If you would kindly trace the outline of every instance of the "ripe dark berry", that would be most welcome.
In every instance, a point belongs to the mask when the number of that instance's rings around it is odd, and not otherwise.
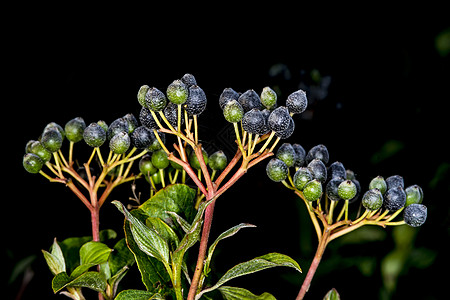
[[[106,133],[104,129],[97,123],[91,123],[90,125],[86,127],[83,134],[83,138],[86,143],[87,144],[92,147],[100,147],[106,140]]]
[[[293,147],[296,153],[296,158],[295,167],[302,167],[305,163],[306,157],[306,153],[303,147],[299,144],[293,144]]]
[[[262,129],[261,127],[259,134],[262,135],[266,134],[270,132],[270,128],[268,126],[268,118],[270,114],[270,111],[267,109],[263,109],[265,110],[261,110],[261,114],[263,115],[264,121],[264,125]]]
[[[198,170],[202,168],[201,167],[198,159],[194,151],[193,150],[189,156],[189,162],[192,167]],[[203,159],[206,165],[208,164],[208,155],[206,151],[202,148],[202,153]]]
[[[386,182],[382,176],[378,176],[374,178],[373,178],[369,184],[369,189],[378,189],[383,195],[387,190],[387,186]]]
[[[401,208],[405,206],[406,200],[406,195],[403,189],[399,186],[397,186],[397,187],[389,189],[387,191],[384,196],[384,205],[387,210],[392,211],[396,211]]]
[[[41,138],[41,142],[44,147],[51,152],[55,152],[59,150],[62,146],[63,138],[61,134],[57,128],[48,128],[48,129],[44,131]]]
[[[289,167],[295,166],[294,165],[294,164],[297,158],[297,155],[292,145],[288,143],[283,143],[279,148],[276,154],[276,157],[284,162]]]
[[[362,205],[367,209],[373,211],[375,211],[381,208],[383,204],[383,196],[381,192],[376,188],[374,188],[369,190],[363,195],[362,200]]]
[[[223,110],[225,106],[228,102],[232,100],[236,100],[237,101],[239,97],[239,93],[238,93],[234,90],[231,88],[225,88],[221,94],[219,98],[219,104],[222,110]]]
[[[236,123],[242,120],[244,113],[244,111],[241,105],[235,100],[230,100],[225,106],[223,110],[223,113],[226,120],[231,123]]]
[[[30,146],[30,153],[37,155],[44,163],[50,161],[50,160],[52,156],[51,152],[46,149],[39,141],[34,141]]]
[[[239,96],[238,101],[240,103],[244,110],[244,112],[247,112],[253,109],[260,109],[262,105],[261,100],[256,92],[252,89],[248,90]]]
[[[143,156],[139,162],[139,169],[141,173],[147,176],[150,175],[152,175],[158,171],[158,169],[154,167],[151,161],[151,156],[147,154]]]
[[[262,104],[268,109],[272,109],[276,107],[277,103],[277,95],[274,90],[273,90],[269,87],[264,87],[261,93],[261,95],[260,99]]]
[[[271,112],[268,119],[268,125],[270,129],[276,132],[286,130],[290,125],[291,120],[292,120],[291,116],[290,116],[287,108],[283,106],[280,106]]]
[[[357,192],[357,188],[354,182],[350,180],[344,180],[338,187],[338,195],[344,200],[350,200],[356,196]]]
[[[360,182],[356,179],[355,179],[350,180],[355,184],[357,190],[355,196],[349,200],[349,203],[353,203],[357,200],[359,196],[361,191],[361,187]]]
[[[263,114],[257,109],[253,109],[251,110],[246,112],[243,117],[242,120],[242,125],[243,129],[249,133],[254,134],[259,134],[265,131],[265,122]]]
[[[66,123],[64,129],[66,136],[68,140],[75,143],[81,141],[83,138],[83,133],[86,126],[85,122],[84,122],[83,118],[79,117],[78,117],[71,120]]]
[[[192,74],[186,73],[186,75],[185,73],[181,79],[181,81],[185,84],[187,88],[191,87],[193,85],[197,85],[196,79],[195,78]]]
[[[306,200],[312,202],[320,199],[321,196],[323,192],[322,184],[317,180],[315,179],[306,184],[303,190],[303,194]]]
[[[119,118],[115,120],[110,124],[110,125],[107,132],[107,138],[110,140],[117,134],[123,131],[124,131],[127,133],[128,133],[129,127],[127,120],[126,120],[123,118]]]
[[[269,178],[274,181],[276,182],[280,182],[286,179],[288,174],[288,168],[286,164],[282,161],[280,159],[274,158],[269,161],[269,162],[266,167],[266,172]]]
[[[221,150],[214,152],[209,158],[208,164],[211,169],[216,171],[225,169],[225,168],[227,164],[227,158],[225,154],[222,150]]]
[[[32,173],[34,174],[39,172],[43,166],[44,162],[40,157],[36,155],[31,153],[28,153],[24,155],[23,160],[23,166],[27,172]]]
[[[386,179],[387,189],[389,189],[399,187],[404,188],[404,180],[402,176],[396,175],[394,175],[387,178]]]
[[[158,89],[154,87],[149,89],[148,90],[145,96],[145,101],[147,108],[155,112],[160,111],[166,106],[167,102],[166,96]]]
[[[314,159],[320,159],[325,164],[327,164],[329,161],[329,154],[328,150],[326,146],[322,144],[318,145],[317,145],[312,148],[311,148],[306,157],[306,159],[307,163],[311,162]]]
[[[405,208],[404,215],[404,221],[410,226],[414,227],[418,227],[424,224],[426,220],[427,216],[427,208],[426,206],[421,204],[413,203]]]
[[[176,129],[177,129],[178,123],[178,105],[171,102],[164,108],[164,115],[171,125]],[[184,117],[181,117],[180,120],[180,125],[183,125],[184,123]]]
[[[300,167],[296,172],[294,175],[293,180],[294,185],[298,190],[302,191],[307,183],[314,179],[312,174],[310,170],[308,168],[304,167]]]
[[[196,85],[193,85],[189,87],[189,95],[186,102],[185,103],[184,107],[188,114],[191,115],[200,115],[205,109],[207,104],[207,100],[206,96],[204,92],[200,87]]]
[[[126,152],[130,146],[131,142],[130,138],[127,132],[125,131],[121,131],[113,136],[110,141],[109,145],[112,152],[116,154],[122,154]]]
[[[138,92],[137,97],[138,101],[141,106],[146,107],[145,96],[150,87],[148,85],[145,85],[141,86]]]
[[[154,152],[153,153],[151,159],[153,166],[157,168],[158,169],[164,169],[169,166],[169,162],[168,157],[166,153],[163,149],[161,149]]]
[[[328,198],[329,199],[333,201],[337,201],[341,200],[341,198],[338,193],[338,188],[340,184],[344,181],[344,179],[339,177],[334,177],[327,183],[326,188],[326,194]]]
[[[151,130],[151,143],[148,147],[147,150],[151,152],[153,151],[157,151],[158,150],[163,148],[155,135],[155,134],[153,130]],[[165,141],[165,133],[157,131],[158,135],[163,143],[164,145]]]
[[[275,133],[276,136],[281,139],[286,139],[290,137],[293,133],[295,129],[295,124],[292,118],[290,118],[289,126],[285,130],[277,131]]]
[[[123,115],[123,119],[127,122],[128,128],[128,129],[127,133],[130,134],[139,126],[138,122],[133,114],[129,113],[124,116]]]
[[[143,125],[150,129],[159,129],[159,128],[149,109],[143,106],[140,112],[139,119],[142,125]]]
[[[62,139],[63,141],[65,137],[65,133],[63,128],[58,124],[54,122],[52,122],[47,124],[43,131],[45,133],[46,130],[51,129],[57,129],[60,133],[62,137]]]
[[[303,113],[306,109],[308,103],[307,99],[306,94],[303,90],[299,90],[289,95],[286,101],[286,105],[289,110],[290,113],[299,114],[299,113]]]
[[[405,189],[406,197],[406,201],[405,206],[408,206],[412,204],[418,204],[422,203],[423,199],[423,192],[420,186],[416,185],[411,185],[413,186],[410,186]]]
[[[130,136],[132,142],[134,146],[135,147],[139,149],[143,149],[147,148],[152,144],[154,135],[152,136],[153,131],[144,126],[141,126],[136,128]]]
[[[166,92],[167,96],[167,97],[171,103],[178,105],[185,103],[188,97],[189,93],[188,87],[180,80],[174,80],[168,87]]]
[[[346,178],[346,170],[342,163],[337,161],[335,162],[334,162],[329,166],[327,171],[329,180],[330,179],[335,178]]]
[[[315,159],[311,161],[307,166],[311,171],[311,174],[312,172],[314,178],[318,180],[322,183],[326,183],[325,182],[327,178],[327,169],[324,163],[319,159]]]

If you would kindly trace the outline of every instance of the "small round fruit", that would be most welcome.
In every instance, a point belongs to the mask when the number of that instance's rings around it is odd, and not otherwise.
[[[266,167],[266,172],[269,178],[274,181],[276,182],[280,182],[286,179],[288,175],[288,168],[286,164],[281,160],[277,158],[272,158],[269,162]]]
[[[109,145],[112,152],[116,154],[122,154],[126,152],[129,148],[131,143],[130,137],[126,131],[121,131],[113,136],[110,141]]]
[[[315,179],[319,180],[321,183],[325,183],[325,182],[327,178],[327,169],[323,161],[319,159],[315,158],[317,159],[313,159],[307,166],[311,171]]]
[[[279,138],[282,139],[286,139],[290,137],[293,133],[295,129],[295,124],[292,118],[290,116],[289,127],[284,130],[279,131],[275,131],[275,135]]]
[[[126,131],[124,132],[128,133],[129,129],[128,121],[126,119],[122,118],[117,118],[119,119],[114,120],[110,125],[107,132],[107,136],[108,140],[110,140],[117,134],[123,131]]]
[[[338,190],[339,185],[344,181],[344,179],[340,177],[334,177],[327,183],[325,191],[328,198],[329,199],[333,201],[338,201],[342,199],[339,195]]]
[[[158,169],[164,169],[169,166],[169,161],[168,157],[166,153],[163,149],[161,149],[154,152],[153,153],[151,159],[153,165]]]
[[[387,189],[389,189],[399,187],[404,188],[404,180],[402,176],[398,175],[394,175],[387,178],[386,179]]]
[[[83,138],[86,143],[87,144],[92,147],[100,147],[106,140],[106,133],[104,129],[97,123],[91,123],[90,125],[86,127],[83,134]]]
[[[105,121],[101,120],[97,121],[97,124],[102,128],[103,128],[104,131],[107,132],[109,127]]]
[[[327,171],[328,177],[329,179],[336,178],[346,178],[346,170],[342,163],[338,161],[337,161],[335,162],[334,162],[329,166]]]
[[[189,94],[188,87],[180,80],[174,80],[168,87],[166,93],[168,98],[170,102],[175,104],[178,105],[185,103],[187,99]]]
[[[24,155],[23,160],[23,166],[27,172],[35,174],[39,172],[43,166],[44,162],[40,157],[36,155],[31,153],[28,153]]]
[[[198,170],[202,168],[201,167],[198,159],[194,151],[193,150],[189,156],[189,162],[192,167]],[[206,165],[208,164],[208,155],[206,151],[202,148],[202,151],[203,159]]]
[[[131,140],[134,146],[135,147],[139,149],[143,149],[147,148],[152,144],[154,135],[154,133],[152,137],[152,130],[144,126],[140,126],[135,129],[131,135]]]
[[[123,119],[127,122],[128,128],[128,129],[127,133],[130,134],[139,126],[138,122],[133,114],[129,113],[124,116],[123,115]]]
[[[350,180],[344,180],[338,187],[338,195],[344,200],[350,200],[356,196],[357,192],[357,188],[354,182]]]
[[[311,148],[306,157],[306,159],[307,163],[311,162],[314,159],[320,159],[324,164],[328,164],[329,160],[329,154],[328,150],[326,146],[322,144],[318,145],[317,145],[312,148]]]
[[[194,85],[198,85],[197,84],[195,77],[191,74],[189,73],[185,73],[181,79],[181,80],[186,86],[188,88]]]
[[[268,125],[271,130],[276,132],[286,130],[290,125],[290,123],[292,119],[287,108],[283,106],[280,106],[272,111],[269,116],[268,121]]]
[[[375,188],[369,190],[363,195],[362,200],[362,205],[367,209],[373,211],[375,211],[381,208],[383,204],[383,196],[379,189]]]
[[[265,120],[263,115],[260,110],[256,109],[252,109],[252,110],[246,112],[243,117],[242,120],[242,128],[247,132],[253,134],[258,134],[262,133],[265,129]]]
[[[169,102],[169,104],[165,107],[163,111],[164,115],[171,125],[176,129],[177,129],[178,123],[178,105],[171,102]],[[184,117],[181,117],[180,120],[180,126],[184,124]]]
[[[43,132],[41,139],[41,143],[45,148],[51,152],[55,152],[59,150],[62,146],[63,138],[60,132],[57,128],[49,128]]]
[[[405,207],[415,203],[415,204],[419,204],[422,203],[423,199],[423,192],[420,186],[416,185],[414,185],[407,187],[405,190],[406,196],[406,200]]]
[[[386,182],[382,176],[378,176],[374,178],[373,178],[369,184],[369,189],[378,189],[383,195],[387,190],[387,186]]]
[[[50,160],[52,157],[52,156],[51,152],[46,149],[39,141],[35,141],[31,144],[30,149],[30,153],[37,155],[44,163],[50,161]]]
[[[238,101],[240,103],[244,110],[244,112],[247,112],[253,109],[260,109],[262,105],[261,101],[257,93],[252,89],[250,89],[245,92],[239,96]]]
[[[49,129],[57,129],[60,133],[62,137],[62,139],[63,141],[65,137],[65,133],[63,128],[58,124],[54,122],[51,122],[47,124],[43,131],[44,132]]]
[[[244,111],[241,105],[235,100],[230,100],[225,106],[223,110],[223,113],[226,120],[231,123],[236,123],[242,120],[244,113]]]
[[[166,96],[158,89],[154,87],[153,87],[149,89],[148,90],[145,96],[145,101],[147,108],[155,112],[160,111],[166,106],[167,102]]]
[[[306,184],[303,190],[303,194],[306,200],[312,202],[320,199],[321,196],[323,191],[322,186],[322,185],[319,180],[314,179]]]
[[[426,220],[427,216],[427,208],[426,206],[421,204],[413,203],[405,208],[404,215],[404,220],[407,225],[414,227],[418,227],[424,224]]]
[[[230,88],[225,88],[219,97],[219,104],[222,110],[223,110],[225,106],[228,102],[232,100],[236,100],[237,101],[239,97],[239,93],[237,93],[234,89]]]
[[[162,180],[161,181],[161,176],[160,172],[157,172],[153,174],[152,173],[151,178],[152,180],[155,185],[160,184],[161,184]]]
[[[150,129],[159,129],[159,127],[153,116],[150,111],[147,107],[142,107],[139,115],[139,119],[142,125],[143,125]]]
[[[162,147],[153,130],[151,132],[151,138],[152,142],[151,143],[148,147],[147,150],[151,152],[161,149],[162,149]],[[157,133],[159,137],[163,143],[164,144],[166,139],[165,138],[165,133],[157,131]]]
[[[189,95],[185,103],[184,107],[188,114],[191,115],[199,115],[206,109],[207,101],[207,100],[206,96],[204,92],[200,87],[196,85],[193,85],[189,87]]]
[[[401,208],[405,206],[406,200],[406,194],[403,189],[399,186],[397,186],[397,187],[389,189],[387,191],[384,196],[384,205],[387,210],[392,211],[396,211]]]
[[[139,169],[141,173],[147,176],[150,175],[152,175],[158,171],[158,169],[154,167],[151,161],[151,156],[147,154],[140,159],[139,164]]]
[[[82,117],[78,117],[71,120],[66,123],[64,129],[66,136],[68,140],[74,143],[81,141],[83,138],[84,129],[86,128],[86,125]]]
[[[289,110],[290,114],[291,113],[297,114],[302,113],[306,110],[308,102],[307,99],[306,94],[303,90],[299,90],[289,95],[286,101],[286,105]]]
[[[289,167],[290,167],[294,166],[295,162],[297,159],[297,155],[293,147],[290,143],[283,143],[279,148],[276,154],[276,157],[284,162]]]
[[[264,87],[261,93],[261,95],[260,99],[262,104],[268,109],[272,109],[276,107],[277,103],[277,95],[274,90],[269,87]]]
[[[303,147],[299,144],[294,144],[292,145],[296,153],[296,156],[295,167],[301,167],[305,164],[306,158],[306,153]]]
[[[150,87],[148,85],[145,85],[141,86],[138,92],[137,97],[138,101],[141,106],[146,107],[145,96]]]
[[[298,190],[302,191],[307,183],[314,179],[314,178],[311,172],[308,168],[304,167],[300,167],[296,172],[293,177],[293,181],[294,185]]]
[[[209,159],[208,164],[211,169],[215,171],[224,170],[227,165],[227,158],[225,154],[222,150],[220,150],[215,152],[209,157]]]

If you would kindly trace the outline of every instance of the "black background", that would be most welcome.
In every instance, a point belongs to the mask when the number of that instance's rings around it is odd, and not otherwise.
[[[401,274],[394,299],[414,295],[416,299],[436,299],[444,288],[436,283],[437,274],[446,274],[449,233],[448,132],[447,106],[450,75],[449,56],[440,56],[435,47],[435,37],[450,25],[440,7],[392,9],[387,7],[352,7],[344,13],[319,7],[292,6],[228,7],[223,3],[214,9],[187,5],[179,9],[172,7],[137,7],[128,14],[119,7],[97,10],[90,8],[35,7],[16,8],[13,20],[4,35],[3,117],[2,156],[5,162],[2,179],[3,224],[2,271],[9,277],[16,263],[28,255],[38,255],[32,267],[36,274],[21,299],[32,299],[37,295],[53,298],[50,286],[51,277],[39,249],[47,249],[55,236],[59,239],[90,234],[89,213],[64,186],[47,182],[43,177],[26,173],[21,166],[26,141],[37,138],[47,123],[53,121],[62,124],[79,115],[88,123],[103,119],[108,123],[130,112],[137,115],[140,110],[135,96],[141,85],[146,84],[164,90],[173,80],[192,72],[208,97],[208,108],[200,118],[200,137],[212,148],[226,147],[217,135],[230,125],[223,119],[217,100],[225,86],[242,92],[253,87],[259,94],[264,86],[280,86],[280,103],[315,69],[332,79],[327,98],[313,105],[311,119],[297,118],[295,134],[287,141],[299,143],[306,149],[320,143],[329,147],[331,161],[338,160],[357,173],[364,190],[371,178],[377,175],[403,175],[406,185],[419,184],[424,188],[429,220],[418,232],[415,247],[426,247],[436,254],[435,262],[423,270],[409,268],[411,274]],[[264,174],[264,163],[253,169],[218,200],[211,234],[213,238],[228,228],[242,222],[256,224],[257,229],[247,229],[223,243],[217,257],[218,272],[224,272],[235,264],[272,251],[288,254],[298,261],[306,274],[316,241],[299,228],[308,228],[309,220],[300,218],[297,199],[280,184],[272,183]],[[308,299],[320,299],[331,287],[336,287],[344,299],[378,298],[381,281],[379,266],[371,278],[363,277],[356,267],[338,264],[326,274],[319,272],[314,280]],[[247,288],[256,293],[271,292],[279,299],[294,299],[304,277],[284,269],[263,272],[229,283]],[[377,264],[394,246],[391,236],[380,243],[344,248],[344,256],[374,254]],[[101,213],[101,228],[113,228],[121,235],[122,216],[112,205],[106,204]],[[378,160],[376,155],[389,140],[403,146],[390,157]],[[291,74],[290,80],[271,76],[269,70],[276,64],[284,64]],[[129,186],[117,189],[110,198],[125,200],[132,195]],[[143,288],[135,269],[129,275],[128,287]],[[19,288],[18,281],[6,286],[8,297],[13,299]],[[441,165],[445,167],[435,187],[431,183]],[[326,252],[325,260],[339,249]],[[286,273],[294,277],[294,281],[285,280]],[[299,243],[310,243],[309,249]]]

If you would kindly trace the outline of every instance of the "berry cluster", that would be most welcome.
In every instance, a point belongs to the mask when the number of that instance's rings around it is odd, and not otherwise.
[[[301,145],[285,143],[279,147],[275,158],[271,159],[267,165],[266,170],[268,177],[275,182],[281,182],[287,187],[295,191],[305,202],[310,210],[314,211],[318,217],[324,220],[325,227],[332,224],[340,224],[333,228],[341,230],[339,235],[363,225],[378,225],[382,226],[407,224],[414,227],[421,226],[426,220],[427,210],[425,206],[421,204],[423,197],[423,191],[419,186],[413,185],[404,189],[404,179],[398,175],[390,176],[385,180],[379,175],[370,182],[369,189],[362,197],[361,205],[366,209],[362,215],[357,215],[354,221],[349,220],[349,204],[357,202],[361,192],[361,186],[353,171],[346,169],[342,163],[337,161],[329,164],[329,151],[324,145],[313,146],[307,153]],[[344,202],[343,207],[337,217],[333,219],[333,213],[339,202]],[[392,221],[404,210],[404,220],[397,222]],[[295,168],[294,176],[290,175],[290,168]]]

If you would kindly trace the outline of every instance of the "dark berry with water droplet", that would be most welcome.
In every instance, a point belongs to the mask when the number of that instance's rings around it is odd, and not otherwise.
[[[246,112],[243,117],[242,120],[242,125],[243,129],[249,133],[254,134],[259,134],[264,131],[265,122],[263,114],[257,109],[253,109],[251,110]]]
[[[307,163],[308,163],[314,159],[319,159],[325,163],[323,164],[327,164],[329,161],[329,154],[328,150],[326,146],[322,144],[318,145],[317,145],[312,148],[311,148],[306,157],[306,159]]]
[[[296,158],[295,167],[301,167],[305,164],[306,158],[306,152],[303,147],[299,144],[294,144],[292,145],[296,153]]]
[[[234,89],[230,88],[225,88],[219,97],[219,104],[222,110],[223,110],[225,106],[228,102],[232,100],[236,100],[237,101],[239,97],[239,93],[237,93]]]
[[[346,178],[346,170],[342,163],[338,161],[334,162],[328,167],[328,177],[329,179],[336,178]]]
[[[141,126],[136,128],[130,136],[132,142],[134,146],[135,147],[139,149],[144,149],[149,147],[152,143],[152,130],[144,126]]]
[[[405,206],[406,200],[406,195],[403,189],[399,186],[396,187],[388,189],[384,196],[384,205],[387,210],[392,211],[396,211],[401,208]]]
[[[186,86],[188,88],[194,85],[197,85],[197,82],[195,78],[192,74],[188,73],[185,73],[181,79],[181,80]]]
[[[139,126],[138,122],[134,115],[130,113],[128,113],[122,118],[127,122],[128,128],[128,129],[127,133],[130,134]]]
[[[156,121],[155,120],[149,109],[143,106],[140,112],[139,119],[142,125],[143,125],[150,129],[159,129],[159,128]]]
[[[189,87],[189,95],[186,102],[185,103],[184,107],[188,114],[191,115],[200,115],[205,109],[207,104],[207,100],[206,96],[204,92],[200,87],[196,85],[193,85]]]
[[[291,116],[290,116],[287,108],[283,106],[280,106],[272,111],[269,116],[268,121],[268,125],[270,129],[276,132],[286,130],[290,125],[291,120],[292,120]]]
[[[313,159],[307,166],[311,171],[315,179],[319,180],[321,183],[325,183],[325,182],[327,178],[327,169],[325,165],[322,160],[315,158],[317,159]]]
[[[405,208],[404,215],[404,220],[407,225],[414,227],[418,227],[424,224],[426,220],[427,216],[427,208],[426,206],[421,204],[413,203]]]
[[[171,102],[164,108],[163,114],[164,112],[164,115],[171,125],[176,129],[177,129],[178,124],[178,105]],[[181,115],[180,122],[180,126],[184,124],[184,119],[183,115]]]
[[[295,129],[295,124],[292,118],[290,118],[289,123],[289,127],[284,130],[279,131],[275,131],[275,135],[279,138],[282,139],[286,139],[290,137],[293,133]]]
[[[91,123],[90,125],[86,127],[83,134],[83,138],[86,143],[87,144],[92,147],[100,147],[106,140],[106,133],[104,129],[97,123]]]
[[[119,118],[115,120],[114,120],[110,125],[107,132],[107,137],[110,141],[117,133],[124,131],[127,133],[128,133],[129,126],[128,128],[128,122],[123,118]]]
[[[260,109],[262,105],[259,97],[257,93],[252,89],[250,89],[245,92],[239,96],[238,101],[240,103],[244,110],[244,112],[247,112],[253,109]]]
[[[289,110],[290,114],[291,113],[297,114],[302,113],[306,110],[308,102],[307,99],[306,94],[303,90],[299,90],[289,95],[286,101],[286,105]]]
[[[404,188],[404,180],[402,176],[398,175],[394,175],[387,178],[386,179],[387,189],[389,189],[399,187]]]
[[[148,90],[145,96],[145,101],[147,108],[155,112],[161,111],[166,106],[167,102],[166,96],[158,89],[154,87],[153,87],[149,89]]]

